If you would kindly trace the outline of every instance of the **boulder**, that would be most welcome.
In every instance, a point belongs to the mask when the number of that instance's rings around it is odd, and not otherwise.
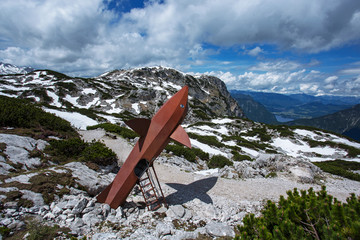
[[[166,215],[169,217],[174,218],[182,218],[185,214],[185,210],[183,206],[179,205],[174,205],[169,207],[168,211],[166,211]]]
[[[206,229],[207,233],[213,237],[225,237],[227,236],[231,237],[235,237],[235,233],[232,227],[229,226],[225,223],[212,222],[206,225]]]
[[[75,214],[80,214],[85,208],[88,203],[88,199],[84,198],[81,199],[81,200],[77,202],[77,203],[72,210],[72,213]]]

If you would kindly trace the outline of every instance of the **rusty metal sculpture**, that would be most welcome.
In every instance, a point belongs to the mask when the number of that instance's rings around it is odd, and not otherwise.
[[[97,196],[97,201],[103,203],[109,204],[111,208],[115,209],[119,206],[125,203],[127,197],[135,185],[150,166],[153,166],[153,162],[171,140],[171,139],[191,148],[190,140],[187,134],[180,125],[186,115],[188,108],[187,102],[188,98],[188,88],[186,85],[165,103],[154,116],[151,120],[149,119],[138,118],[125,122],[127,125],[140,135],[140,137],[135,146],[122,166],[111,184]]]

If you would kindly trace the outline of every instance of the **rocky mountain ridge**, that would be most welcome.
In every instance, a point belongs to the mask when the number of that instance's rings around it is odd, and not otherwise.
[[[61,109],[69,111],[89,110],[119,117],[126,117],[130,118],[139,115],[145,117],[150,117],[164,102],[184,85],[189,85],[189,100],[190,110],[187,119],[200,120],[204,120],[219,116],[223,116],[244,117],[243,113],[236,101],[232,98],[227,90],[225,85],[220,79],[209,76],[204,76],[196,77],[184,74],[172,69],[158,67],[154,68],[146,68],[131,70],[118,70],[103,74],[95,78],[72,78],[63,74],[48,70],[38,70],[27,74],[15,76],[11,75],[5,75],[0,77],[0,94],[12,97],[25,98],[30,98],[38,103],[54,109]]]
[[[19,67],[12,64],[0,62],[0,75],[17,74],[25,74],[34,71],[34,69],[29,67]]]

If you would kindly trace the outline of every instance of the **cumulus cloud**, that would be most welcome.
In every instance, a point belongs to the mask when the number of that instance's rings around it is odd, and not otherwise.
[[[273,44],[283,49],[292,49],[309,52],[317,52],[341,46],[360,38],[360,2],[356,0],[330,1],[323,0],[317,1],[310,0],[296,1],[281,0],[274,2],[262,0],[225,0],[221,1],[205,0],[186,0],[148,1],[144,8],[133,9],[129,12],[119,13],[105,5],[109,1],[97,0],[79,0],[75,1],[49,0],[1,0],[0,5],[1,12],[0,19],[0,60],[18,64],[52,68],[70,73],[75,72],[91,74],[100,73],[108,68],[163,64],[168,66],[184,68],[195,63],[201,63],[206,56],[214,53],[203,47],[205,43],[223,47],[246,44]],[[257,69],[286,68],[277,62],[277,66],[263,65],[255,66],[253,70]],[[263,51],[259,46],[247,52],[255,57]],[[287,66],[288,71],[300,68],[295,64]]]
[[[324,81],[326,83],[331,83],[337,80],[338,78],[338,76],[331,76],[327,77]]]
[[[257,56],[261,53],[264,52],[263,49],[262,49],[258,46],[248,51],[247,54],[251,56]]]
[[[229,72],[210,72],[206,73],[217,77],[226,82],[229,89],[251,90],[284,93],[305,93],[314,95],[325,94],[343,94],[345,90],[346,94],[351,94],[356,88],[360,87],[360,77],[358,84],[357,82],[344,79],[340,79],[336,76],[326,76],[326,74],[316,71],[308,71],[304,69],[296,71],[270,71],[265,73],[247,72],[239,75],[235,75]],[[322,84],[320,83],[326,79],[327,84]]]

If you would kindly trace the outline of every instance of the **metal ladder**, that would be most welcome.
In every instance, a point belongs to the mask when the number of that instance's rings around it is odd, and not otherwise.
[[[151,164],[151,166],[147,168],[146,173],[141,178],[138,182],[138,184],[140,188],[144,198],[145,203],[149,211],[153,211],[156,210],[162,206],[162,204],[164,204],[166,208],[167,206],[164,195],[162,190],[156,173],[153,164]]]

